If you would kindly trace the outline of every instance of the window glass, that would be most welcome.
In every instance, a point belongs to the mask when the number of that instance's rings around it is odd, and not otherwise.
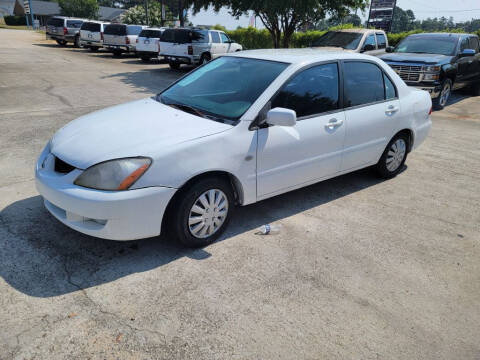
[[[228,36],[226,34],[221,32],[220,35],[222,42],[223,43],[228,43],[230,40]]]
[[[279,107],[287,108],[296,111],[298,117],[307,116],[326,112],[338,109],[339,103],[339,86],[338,65],[335,63],[316,66],[303,71],[296,75],[285,84],[272,102],[272,108]]]
[[[156,98],[164,104],[179,105],[186,105],[214,117],[220,117],[219,121],[227,119],[238,120],[289,64],[279,62],[237,57],[222,57],[212,61],[188,74],[184,78],[162,93]]]
[[[99,23],[88,22],[84,22],[81,27],[81,30],[84,30],[92,32],[100,32],[100,30],[101,28]]]
[[[194,30],[193,32],[192,30],[191,36],[192,42],[197,43],[208,43],[208,31],[206,30]]]
[[[395,52],[402,53],[423,53],[447,55],[449,56],[453,55],[458,43],[458,39],[455,37],[450,37],[439,35],[411,35],[400,42],[395,49]]]
[[[150,38],[160,38],[162,33],[161,30],[147,29],[145,29],[140,32],[139,37]]]
[[[142,26],[130,25],[127,28],[127,34],[130,35],[139,35],[142,30]]]
[[[350,107],[374,102],[384,100],[384,85],[383,72],[374,64],[363,62],[345,62],[344,69],[344,87],[345,107]]]
[[[364,49],[366,45],[373,45],[374,47],[376,46],[375,37],[373,34],[371,35],[370,35],[366,38],[364,46]]]
[[[474,49],[476,52],[477,54],[479,51],[479,42],[478,38],[474,37],[471,37],[469,41],[470,45],[470,49]]]
[[[377,39],[378,49],[382,49],[386,48],[386,39],[385,35],[381,33],[377,33],[376,35]]]
[[[52,18],[47,21],[47,25],[57,27],[63,27],[64,25],[64,19],[62,18]]]
[[[110,24],[105,27],[104,32],[105,35],[116,35],[125,36],[127,33],[127,26],[122,24]]]
[[[461,40],[460,48],[460,52],[464,51],[465,49],[469,49],[469,42],[468,38],[465,38]]]
[[[339,47],[352,50],[357,49],[362,38],[362,34],[358,33],[345,32],[335,31],[330,31],[322,35],[315,43],[314,41],[313,47]]]
[[[162,42],[166,42],[171,43],[175,42],[175,31],[172,29],[166,29],[162,34],[160,40]]]
[[[397,97],[396,92],[396,90],[393,84],[389,78],[384,74],[385,88],[385,98],[386,100],[390,100],[395,98]]]
[[[220,42],[220,37],[218,33],[219,32],[213,31],[211,32],[212,42],[215,43],[220,43],[221,41]]]
[[[80,28],[82,26],[83,22],[84,21],[78,20],[67,20],[67,28]]]

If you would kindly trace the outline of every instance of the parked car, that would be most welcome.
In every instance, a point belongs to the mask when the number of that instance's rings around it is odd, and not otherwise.
[[[442,110],[447,103],[452,91],[460,88],[471,87],[474,95],[480,95],[480,64],[479,39],[476,35],[453,33],[412,34],[399,43],[395,48],[391,47],[387,49],[388,54],[382,55],[381,59],[391,66],[407,84],[429,92],[433,99],[434,109]]]
[[[104,36],[104,27],[110,23],[106,23],[98,21],[85,21],[82,25],[80,29],[80,46],[88,48],[92,51],[96,51],[103,46]]]
[[[182,64],[194,65],[203,64],[221,55],[229,53],[241,51],[243,49],[241,45],[231,40],[226,33],[222,31],[200,29],[179,28],[175,29],[166,29],[162,34],[160,42],[160,55],[164,57],[169,63],[170,67],[174,69],[179,69]]]
[[[71,18],[58,16],[54,16],[47,21],[46,34],[47,39],[52,39],[56,41],[59,45],[64,46],[68,43],[73,43],[75,47],[80,47],[80,36],[79,32],[82,25],[85,20],[81,19]]]
[[[104,33],[104,47],[111,51],[114,56],[119,56],[123,53],[136,53],[136,41],[138,36],[143,29],[148,26],[136,25],[114,24],[110,24],[105,26]]]
[[[361,29],[343,29],[345,30],[329,31],[317,40],[312,46],[314,48],[342,49],[348,51],[377,56],[381,54],[384,54],[388,45],[388,39],[385,32],[383,30]]]
[[[167,229],[187,246],[203,246],[212,242],[225,230],[236,204],[246,205],[330,178],[373,165],[382,178],[392,178],[402,171],[407,154],[423,142],[431,126],[431,98],[427,92],[408,87],[392,69],[378,58],[345,52],[321,52],[307,49],[249,51],[220,57],[186,75],[156,96],[105,109],[79,118],[60,129],[42,151],[36,166],[36,184],[48,210],[64,224],[83,233],[106,239],[127,240],[156,236]]]
[[[146,28],[141,31],[136,41],[137,42],[136,49],[138,58],[139,56],[144,62],[148,62],[152,58],[158,58],[160,50],[160,39],[161,35],[165,28]]]

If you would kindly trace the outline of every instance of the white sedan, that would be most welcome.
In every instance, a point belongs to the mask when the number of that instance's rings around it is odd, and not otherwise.
[[[203,246],[212,242],[224,231],[236,205],[246,205],[314,183],[373,165],[381,177],[390,178],[401,172],[408,153],[424,141],[431,127],[431,99],[429,93],[408,87],[391,68],[380,60],[366,55],[305,49],[301,50],[267,50],[247,51],[218,58],[190,73],[154,97],[112,107],[76,119],[59,130],[43,150],[36,166],[36,184],[48,210],[62,223],[85,234],[112,240],[129,240],[156,236],[168,229],[186,246]]]

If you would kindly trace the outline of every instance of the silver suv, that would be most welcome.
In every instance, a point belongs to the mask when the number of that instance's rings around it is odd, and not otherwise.
[[[243,50],[241,45],[231,40],[226,33],[222,31],[190,28],[180,28],[176,29],[166,29],[162,34],[160,41],[160,55],[164,57],[168,62],[172,69],[179,69],[181,64],[185,64],[194,65],[206,63],[212,59],[227,53],[235,52]]]
[[[80,36],[79,32],[82,25],[85,20],[84,19],[70,18],[66,17],[54,16],[47,21],[46,34],[47,39],[52,39],[56,41],[59,45],[64,46],[68,43],[73,43],[75,47],[80,47]]]
[[[137,25],[115,24],[110,24],[105,26],[104,33],[104,47],[111,51],[114,56],[119,56],[123,53],[136,53],[136,41],[140,32],[148,26]]]
[[[109,23],[105,23],[97,21],[85,21],[82,25],[80,29],[80,46],[83,46],[85,48],[90,48],[91,51],[96,51],[103,46],[104,34],[104,27]]]

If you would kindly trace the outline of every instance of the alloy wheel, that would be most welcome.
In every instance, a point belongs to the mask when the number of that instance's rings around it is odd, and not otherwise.
[[[393,172],[397,170],[402,163],[406,153],[406,144],[404,139],[399,138],[391,145],[386,158],[386,166],[389,172]]]
[[[212,235],[221,228],[227,217],[229,204],[228,199],[224,192],[218,189],[210,189],[201,194],[194,203],[189,213],[188,224],[191,235],[197,238],[206,238]]]
[[[445,106],[450,96],[451,92],[451,87],[450,83],[446,83],[441,92],[440,99],[440,101],[439,102],[442,107]]]

